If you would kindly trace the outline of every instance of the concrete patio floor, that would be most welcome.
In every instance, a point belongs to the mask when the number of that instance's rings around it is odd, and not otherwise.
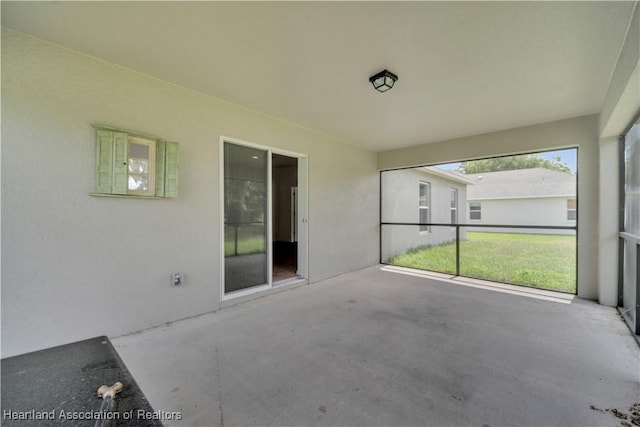
[[[427,278],[384,271],[377,266],[240,304],[212,313],[111,340],[156,411],[181,412],[181,421],[166,421],[166,425],[205,426],[296,426],[300,425],[365,426],[622,426],[622,420],[614,415],[615,409],[629,416],[631,405],[640,402],[640,348],[615,309],[579,299],[567,304],[453,284]]]

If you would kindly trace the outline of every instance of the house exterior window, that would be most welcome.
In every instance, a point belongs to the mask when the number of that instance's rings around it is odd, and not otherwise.
[[[178,144],[161,140],[116,129],[103,127],[96,127],[96,192],[91,194],[98,196],[106,195],[117,196],[160,197],[178,197]]]
[[[419,223],[431,223],[431,211],[430,207],[431,195],[431,187],[430,183],[426,182],[419,182]],[[431,226],[425,225],[420,225],[418,230],[422,233],[431,231]]]
[[[450,209],[451,219],[451,224],[457,224],[458,222],[458,189],[456,188],[451,188],[451,205]]]
[[[576,199],[568,199],[567,202],[567,220],[571,221],[575,221],[577,218],[577,206]]]
[[[480,220],[482,219],[481,204],[480,202],[470,202],[469,207],[469,219],[472,220]]]

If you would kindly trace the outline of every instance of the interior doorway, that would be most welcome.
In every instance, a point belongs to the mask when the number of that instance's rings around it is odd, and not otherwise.
[[[276,283],[299,278],[298,267],[298,158],[273,153],[272,158],[272,189],[273,199],[272,203],[273,233],[272,282]]]

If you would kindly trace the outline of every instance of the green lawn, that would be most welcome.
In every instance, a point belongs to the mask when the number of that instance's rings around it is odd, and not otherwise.
[[[478,232],[467,232],[467,239],[460,243],[460,275],[465,276],[574,293],[576,289],[576,238],[572,235],[545,235]],[[390,264],[441,272],[455,274],[455,243],[416,248],[395,256],[390,260]]]
[[[266,239],[264,225],[260,224],[253,224],[236,227],[225,226],[225,257],[252,254],[266,252]],[[238,233],[237,238],[235,233]]]

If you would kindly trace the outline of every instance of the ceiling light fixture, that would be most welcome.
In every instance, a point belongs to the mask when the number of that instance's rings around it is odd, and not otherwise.
[[[398,80],[398,76],[385,69],[382,71],[370,77],[369,80],[372,84],[374,88],[380,92],[385,92],[391,89],[396,81]]]

